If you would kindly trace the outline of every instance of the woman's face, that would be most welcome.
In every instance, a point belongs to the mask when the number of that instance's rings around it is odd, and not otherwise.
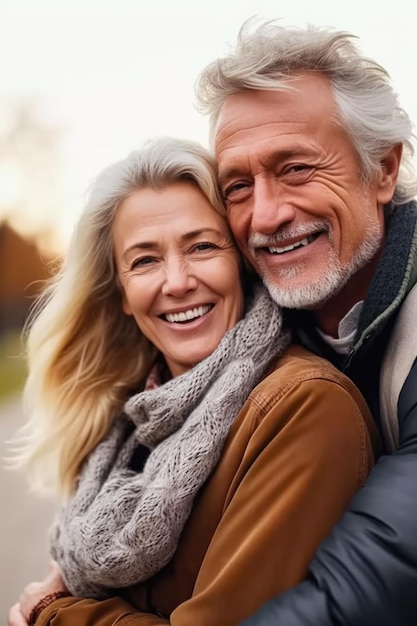
[[[116,265],[123,292],[123,309],[126,314],[132,315],[141,331],[162,352],[173,377],[181,374],[213,352],[226,332],[234,326],[243,314],[243,297],[240,279],[240,261],[226,222],[213,208],[196,185],[187,181],[179,181],[159,191],[151,189],[138,190],[122,202],[116,213],[112,229],[112,235]]]

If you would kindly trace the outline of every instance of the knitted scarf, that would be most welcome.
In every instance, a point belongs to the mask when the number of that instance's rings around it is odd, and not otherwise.
[[[76,596],[105,598],[116,588],[125,587],[148,579],[169,562],[175,552],[180,535],[192,509],[194,498],[217,464],[231,426],[251,391],[264,376],[273,359],[280,355],[289,342],[289,333],[282,331],[282,315],[263,287],[258,286],[245,318],[228,331],[214,352],[187,372],[152,390],[139,393],[130,398],[125,406],[125,414],[116,419],[108,435],[89,456],[81,474],[75,495],[59,514],[51,532],[52,557],[59,563],[69,590]],[[138,444],[146,445],[151,451],[141,472],[135,472],[128,465]]]

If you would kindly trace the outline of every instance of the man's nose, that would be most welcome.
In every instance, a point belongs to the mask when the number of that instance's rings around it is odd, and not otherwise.
[[[179,298],[183,297],[187,292],[196,289],[198,282],[197,278],[190,265],[186,260],[174,258],[176,259],[171,259],[166,262],[164,284],[163,282],[162,291],[163,295],[171,296]]]
[[[272,234],[285,224],[292,222],[295,218],[295,208],[280,192],[279,185],[274,179],[264,179],[255,181],[253,199],[252,230],[266,235]]]

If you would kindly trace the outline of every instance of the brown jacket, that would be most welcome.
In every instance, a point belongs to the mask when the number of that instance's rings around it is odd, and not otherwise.
[[[309,562],[318,546],[344,511],[353,495],[363,484],[374,462],[373,451],[375,432],[367,406],[353,383],[326,361],[298,347],[290,347],[271,372],[252,392],[233,425],[218,465],[197,499],[172,561],[157,576],[123,593],[124,598],[116,597],[102,602],[75,598],[62,598],[49,605],[40,614],[35,626],[109,626],[114,624],[136,626],[235,626],[264,603],[305,578]]]

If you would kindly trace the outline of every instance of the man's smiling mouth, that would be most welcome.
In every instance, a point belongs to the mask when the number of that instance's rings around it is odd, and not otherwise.
[[[209,304],[189,309],[184,311],[173,313],[162,314],[161,318],[171,323],[184,323],[192,321],[206,314],[213,308],[214,304]]]
[[[306,246],[316,240],[322,233],[320,232],[308,236],[292,244],[284,246],[271,246],[263,247],[263,249],[271,254],[281,254],[295,250]]]

